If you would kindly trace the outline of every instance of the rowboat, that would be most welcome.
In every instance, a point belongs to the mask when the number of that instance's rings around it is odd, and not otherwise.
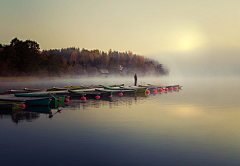
[[[148,84],[149,85],[144,85],[140,84],[137,86],[142,87],[152,87]]]
[[[136,98],[141,97],[145,97],[145,98],[149,96],[145,93],[124,93],[123,97],[132,97]],[[114,94],[114,96],[115,96],[115,95]],[[117,96],[118,96],[118,95],[117,94]]]
[[[178,87],[180,90],[182,86],[178,85],[162,86],[155,85],[149,84],[147,84],[151,87],[157,87],[157,89],[161,89],[159,88],[163,89],[168,88],[173,88]]]
[[[102,88],[102,85],[89,85],[75,86],[71,85],[71,87],[76,88],[83,89],[87,89],[98,88]]]
[[[83,87],[74,86],[76,87],[68,86],[64,86],[64,88],[71,89],[72,90],[83,89]]]
[[[143,87],[133,86],[129,86],[129,88],[136,89],[137,91],[137,93],[147,93],[145,92],[149,89],[147,87]]]
[[[64,101],[64,100],[66,96],[64,95],[58,95],[50,93],[25,93],[21,94],[21,93],[19,94],[13,94],[17,97],[31,97],[40,98],[38,97],[42,98],[47,97],[52,97],[58,100],[59,101]]]
[[[136,92],[143,93],[145,93],[146,92],[148,88],[146,87],[140,87],[134,86],[124,88],[126,87],[123,87],[119,86],[121,87],[113,87],[103,86],[104,89],[117,90],[136,90]]]
[[[37,91],[42,91],[42,89],[37,89],[27,88],[23,88],[24,91],[36,92]]]
[[[121,87],[115,87],[103,86],[104,89],[117,90],[135,90],[132,88],[126,88],[119,86]]]
[[[61,91],[68,90],[68,88],[64,88],[55,87],[51,88],[50,88],[45,91]]]
[[[58,105],[62,103],[64,104],[64,101],[66,97],[65,95],[54,95],[50,93],[25,93],[21,94],[13,94],[17,97],[27,97],[42,98],[51,97],[52,99],[50,103],[50,105],[53,107],[57,107],[54,105]]]
[[[16,110],[24,108],[23,107],[23,104],[26,102],[22,102],[18,101],[20,102],[14,101],[0,101],[0,110]]]
[[[124,84],[120,84],[116,85],[117,84],[113,85],[109,85],[108,87],[115,87],[124,86]]]
[[[69,92],[66,90],[62,90],[64,91],[48,91],[44,93],[50,93],[54,95],[62,95],[69,96]]]
[[[5,91],[5,94],[10,94],[23,93],[29,93],[29,91],[21,90],[9,90]]]
[[[139,87],[147,87],[150,92],[154,90],[158,90],[163,88],[162,87],[155,85],[147,84],[149,85],[139,85]]]
[[[127,90],[121,89],[109,89],[99,88],[94,89],[97,91],[104,92],[111,92],[112,91],[114,93],[135,93],[138,91],[135,89],[131,89]]]
[[[89,88],[87,89],[82,89],[74,90],[74,91],[87,92],[95,91],[96,88]]]
[[[82,91],[72,90],[68,90],[71,94],[69,95],[73,96],[71,95],[78,96],[85,96],[89,98],[92,97],[98,96],[103,97],[107,97],[111,96],[113,92],[111,91],[106,92],[94,91]]]
[[[44,98],[36,97],[15,97],[14,95],[10,94],[8,95],[1,95],[0,97],[0,101],[5,101],[20,102],[25,102],[25,105],[49,105],[52,99],[51,97],[42,97]]]
[[[32,98],[34,97],[30,98],[27,98],[23,97],[24,100],[25,98],[25,104],[28,105],[39,105],[37,106],[43,105],[48,106],[52,100],[52,98],[51,97],[39,98]]]
[[[168,86],[164,86],[167,88],[171,88],[172,86],[172,88],[179,87],[179,85],[172,85]]]

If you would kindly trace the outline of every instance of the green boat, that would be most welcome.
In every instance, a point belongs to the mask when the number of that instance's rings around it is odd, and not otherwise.
[[[71,86],[65,86],[63,87],[71,90],[83,89],[83,87],[73,86],[75,87]]]
[[[66,97],[65,95],[54,95],[50,93],[25,93],[21,94],[13,94],[17,97],[30,97],[41,98],[52,97],[52,99],[50,105],[55,107],[55,105],[58,105],[62,103],[64,104],[64,101]]]
[[[104,89],[117,90],[136,90],[137,93],[145,93],[146,92],[148,88],[146,87],[139,87],[135,86],[127,87],[113,87],[103,86]]]
[[[103,85],[89,85],[75,86],[71,85],[72,88],[85,89],[99,88],[103,87],[101,86]],[[69,90],[73,90],[75,89],[71,89]]]
[[[119,87],[115,87],[103,86],[104,89],[117,90],[134,90],[134,88],[129,88]]]
[[[53,87],[54,88],[50,88],[45,91],[64,91],[69,89],[67,88],[65,88]]]
[[[21,90],[7,90],[6,89],[5,94],[10,94],[23,93],[29,93],[29,91]]]
[[[39,98],[35,97],[16,97],[15,95],[11,94],[7,95],[1,95],[0,97],[0,101],[5,101],[20,102],[25,102],[25,105],[49,105],[52,99],[51,97],[46,97],[42,98],[38,97]]]
[[[22,109],[23,105],[25,102],[18,102],[14,101],[16,102],[12,101],[0,101],[0,110],[17,110]]]
[[[34,92],[38,91],[42,91],[42,89],[37,89],[27,88],[23,88],[24,91]]]
[[[27,98],[23,97],[25,100],[25,104],[28,105],[35,105],[40,106],[40,105],[44,106],[48,106],[52,100],[52,98],[51,97],[41,98]]]
[[[103,97],[107,97],[111,96],[113,92],[111,91],[106,92],[94,91],[84,91],[72,90],[68,90],[72,95],[77,96],[75,95],[81,96],[85,96],[89,98],[97,96]]]
[[[124,86],[124,84],[115,85],[117,84],[113,85],[109,85],[108,87],[115,87]]]
[[[111,92],[112,91],[114,93],[135,93],[138,91],[135,89],[129,89],[131,90],[127,89],[109,89],[97,88],[94,90],[102,92]]]
[[[171,85],[169,86],[165,86],[165,88],[170,88],[173,87],[171,88],[180,87],[179,85]]]
[[[145,92],[149,89],[147,87],[143,87],[133,86],[129,86],[129,88],[136,89],[137,91],[137,93],[147,93]]]

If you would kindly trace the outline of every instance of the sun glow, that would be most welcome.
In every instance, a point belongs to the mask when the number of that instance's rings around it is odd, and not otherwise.
[[[162,40],[164,36],[164,44],[160,45],[163,47],[161,47],[162,51],[189,51],[193,51],[199,49],[206,48],[207,46],[207,36],[203,29],[202,30],[201,26],[193,22],[187,21],[178,21],[172,20],[170,26],[169,24],[166,32],[168,32],[161,38]]]
[[[182,47],[182,50],[190,50],[192,47],[189,41],[186,40],[182,42],[180,48],[181,49]]]
[[[192,30],[188,30],[184,32],[177,32],[181,34],[177,41],[177,50],[182,51],[188,51],[200,48],[205,46],[206,44],[206,38],[204,34],[200,32],[193,29]]]

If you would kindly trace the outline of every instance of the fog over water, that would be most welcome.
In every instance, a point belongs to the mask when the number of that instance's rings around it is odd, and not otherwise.
[[[225,48],[218,49],[220,48],[216,49],[210,48],[212,49],[205,50],[201,50],[185,52],[176,52],[168,53],[170,52],[165,53],[163,52],[149,55],[153,57],[166,67],[167,65],[170,69],[170,75],[173,76],[227,76],[232,75],[230,76],[239,75],[240,73],[240,49],[223,49]]]
[[[65,79],[67,78],[51,80],[29,81],[9,82],[1,82],[0,91],[0,93],[4,93],[7,90],[15,89],[19,90],[25,88],[36,88],[45,89],[55,87],[61,87],[75,85],[75,86],[86,85],[106,85],[121,84],[125,84],[125,86],[134,85],[134,78],[132,77],[112,77],[110,76],[106,78],[93,77],[89,78],[85,78]],[[199,84],[204,84],[207,86],[212,86],[215,84],[226,84],[230,83],[229,81],[239,82],[240,81],[240,77],[238,76],[214,76],[214,77],[209,75],[203,76],[175,76],[169,75],[171,76],[159,77],[142,77],[138,76],[138,80],[137,85],[142,84],[144,85],[149,84],[160,85],[158,86],[178,85],[176,84],[183,86],[183,88],[187,88],[187,86],[191,86],[193,85],[197,86]]]
[[[29,109],[31,113],[23,111],[16,114],[3,112],[1,113],[0,128],[0,132],[4,133],[1,138],[0,147],[0,158],[3,165],[106,165],[157,165],[192,165],[206,166],[219,165],[239,165],[240,161],[239,156],[240,152],[239,115],[239,96],[240,86],[238,85],[240,77],[236,76],[222,76],[212,77],[188,76],[190,77],[177,76],[144,78],[139,76],[137,81],[147,84],[147,83],[168,85],[175,84],[179,84],[183,86],[182,90],[151,94],[146,97],[140,96],[129,96],[114,94],[111,100],[97,99],[87,99],[85,102],[78,99],[71,99],[68,105],[62,109],[61,113],[56,113],[58,109],[51,109],[55,117],[50,119],[47,113],[40,112],[36,109]],[[90,78],[70,79],[21,82],[6,82],[0,86],[10,89],[14,87],[47,87],[84,84],[114,84],[118,83],[133,84],[133,78],[107,77],[109,78]],[[14,155],[15,160],[8,160]],[[49,153],[53,155],[49,157]],[[16,126],[16,121],[19,122]]]

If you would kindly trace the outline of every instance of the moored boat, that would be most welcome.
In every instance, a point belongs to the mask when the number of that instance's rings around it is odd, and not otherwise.
[[[114,93],[135,93],[138,91],[135,89],[127,89],[129,90],[123,89],[109,89],[99,88],[94,89],[97,91],[104,92],[111,92],[112,91]]]
[[[25,102],[10,101],[0,101],[0,110],[15,110],[22,109]]]
[[[42,91],[42,89],[38,89],[28,88],[23,88],[24,91],[36,92],[37,91]]]
[[[163,89],[163,87],[155,85],[148,84],[146,85],[139,85],[139,87],[147,87],[149,91],[156,90]]]
[[[43,105],[48,106],[52,100],[52,98],[50,97],[47,97],[43,98],[24,98],[25,100],[25,104],[28,105]]]
[[[83,89],[83,87],[74,86],[76,87],[69,86],[65,86],[63,87],[71,90]]]
[[[106,92],[94,91],[82,91],[72,90],[68,90],[72,95],[77,96],[75,95],[79,96],[94,97],[98,96],[103,97],[107,97],[111,96],[113,92],[111,91]]]
[[[66,97],[65,95],[57,95],[49,93],[45,93],[47,92],[43,93],[29,93],[17,94],[13,94],[17,97],[26,97],[41,98],[52,97],[52,99],[50,105],[57,105],[54,103],[64,103],[64,101]]]
[[[119,87],[115,87],[103,86],[104,89],[117,90],[134,90],[134,88],[129,88]]]
[[[147,87],[143,87],[133,86],[129,86],[130,88],[138,90],[137,91],[137,93],[147,93],[145,92],[149,89]]]
[[[109,85],[108,87],[115,87],[124,86],[124,84],[117,84],[113,85]]]
[[[172,85],[168,86],[165,86],[165,88],[170,88],[173,87],[171,88],[179,87],[179,85]]]
[[[83,89],[87,89],[98,88],[102,88],[103,85],[87,85],[75,86],[71,85],[71,87],[76,88]]]
[[[10,94],[23,93],[29,93],[29,91],[21,90],[7,90],[6,89],[5,94]]]
[[[45,91],[64,91],[69,89],[67,88],[65,88],[53,87],[54,88],[50,88]]]
[[[25,105],[49,105],[52,99],[51,97],[37,97],[39,98],[35,97],[17,97],[11,94],[7,95],[1,95],[0,97],[0,101],[5,101],[20,102],[25,102]]]

